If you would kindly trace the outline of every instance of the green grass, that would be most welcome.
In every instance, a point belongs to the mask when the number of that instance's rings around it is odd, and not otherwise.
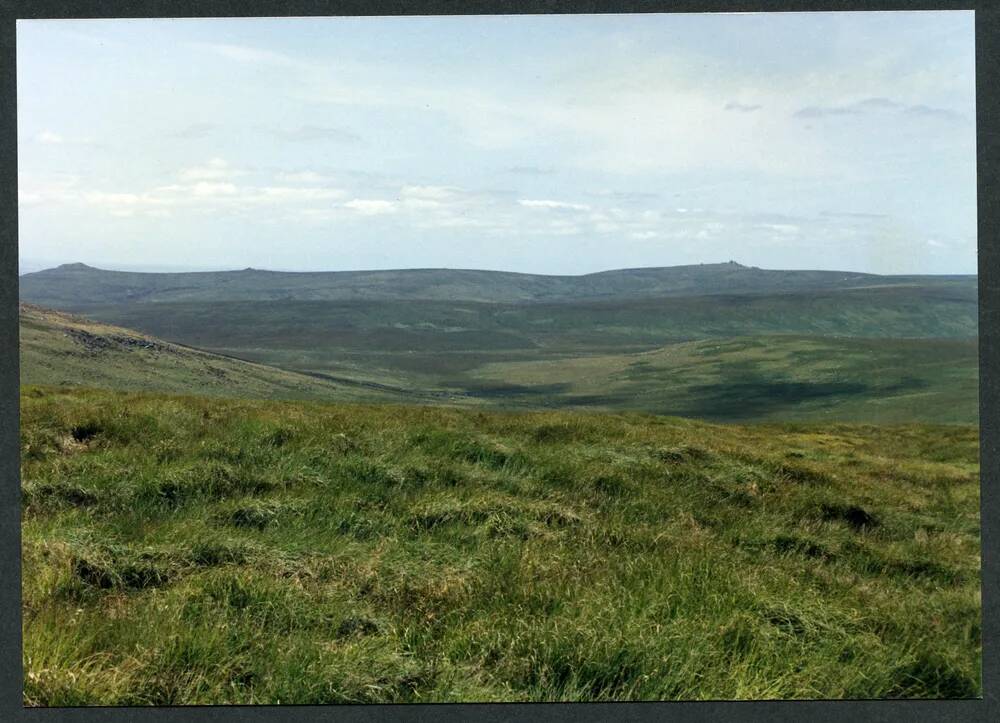
[[[730,338],[675,344],[644,353],[606,354],[551,360],[491,362],[470,371],[463,384],[473,393],[495,392],[509,403],[627,409],[728,421],[764,421],[827,420],[891,423],[922,421],[937,423],[975,423],[978,419],[978,345],[976,340],[926,339],[862,339],[781,335]]]
[[[327,301],[280,300],[139,302],[59,307],[81,311],[94,318],[201,348],[326,352],[332,361],[340,351],[390,354],[480,352],[522,352],[538,356],[560,353],[647,349],[678,341],[757,334],[796,334],[880,338],[968,338],[977,335],[977,290],[974,280],[794,293],[699,295],[645,299],[580,300],[556,303],[488,303],[458,300],[386,299]]]
[[[724,421],[792,420],[974,423],[978,418],[977,281],[975,276],[878,276],[843,272],[769,271],[727,263],[683,267],[623,270],[573,277],[437,269],[296,274],[261,271],[177,274],[124,273],[68,266],[22,277],[21,298],[49,303],[165,340],[257,363],[252,380],[244,373],[227,380],[203,367],[135,354],[86,358],[65,352],[73,345],[25,335],[30,343],[23,351],[26,383],[79,383],[102,387],[262,397],[424,403],[500,408],[636,410]]]
[[[22,391],[24,701],[27,705],[931,697],[967,697],[980,695],[979,491],[978,436],[975,426],[812,424],[733,426],[638,414],[486,412],[451,408],[215,399],[27,386]]]
[[[226,353],[256,358],[255,364],[176,345],[123,329],[28,306],[21,311],[21,380],[28,384],[75,384],[105,388],[266,398],[433,403],[502,408],[580,408],[636,410],[725,421],[803,420],[889,422],[975,423],[978,418],[978,360],[976,339],[883,339],[779,335],[762,335],[676,343],[651,350],[566,352],[544,349],[528,352],[483,351],[450,353],[444,350],[343,352],[327,349],[288,349],[275,339],[273,349],[222,349]],[[257,329],[249,319],[231,319],[226,324]],[[311,376],[293,369],[313,370]]]

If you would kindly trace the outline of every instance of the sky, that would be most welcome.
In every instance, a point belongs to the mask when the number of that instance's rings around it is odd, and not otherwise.
[[[19,215],[21,272],[73,261],[105,268],[156,270],[246,268],[329,270],[446,267],[574,275],[609,269],[729,261],[768,268],[853,270],[880,273],[976,273],[976,209],[974,23],[972,11],[914,12],[109,20],[19,20],[17,28]]]

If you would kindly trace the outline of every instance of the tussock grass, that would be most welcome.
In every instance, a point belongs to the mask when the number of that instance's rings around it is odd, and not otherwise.
[[[227,400],[27,387],[22,395],[24,701],[27,705],[793,698],[964,697],[980,695],[978,432],[971,426],[813,424],[728,426],[637,414],[489,413],[455,409]]]

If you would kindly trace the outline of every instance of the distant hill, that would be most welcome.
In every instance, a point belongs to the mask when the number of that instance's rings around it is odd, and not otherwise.
[[[323,272],[280,272],[252,269],[218,272],[152,273],[101,270],[77,262],[20,276],[20,300],[60,309],[79,310],[101,305],[149,302],[415,300],[469,301],[507,303],[648,298],[685,295],[771,293],[905,285],[975,285],[975,276],[885,276],[852,272],[767,270],[731,263],[614,270],[577,276],[555,276],[479,270],[423,269]]]
[[[210,353],[168,342],[127,329],[100,323],[28,304],[20,304],[20,323],[21,383],[29,385],[83,386],[135,391],[153,391],[189,394],[265,398],[313,398],[339,401],[397,399],[390,391],[337,382]]]

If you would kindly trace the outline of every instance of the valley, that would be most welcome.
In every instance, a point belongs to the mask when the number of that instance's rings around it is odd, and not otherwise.
[[[512,408],[635,410],[724,421],[787,420],[970,422],[978,420],[977,277],[890,277],[842,272],[767,271],[731,263],[607,272],[579,277],[551,277],[481,271],[409,270],[390,272],[295,273],[255,271],[153,274],[105,271],[82,265],[70,265],[22,276],[21,299],[45,304],[177,344],[260,365],[299,380],[285,391],[288,398],[389,400]],[[147,388],[183,392],[184,386],[149,382]],[[256,395],[281,396],[278,387]]]

